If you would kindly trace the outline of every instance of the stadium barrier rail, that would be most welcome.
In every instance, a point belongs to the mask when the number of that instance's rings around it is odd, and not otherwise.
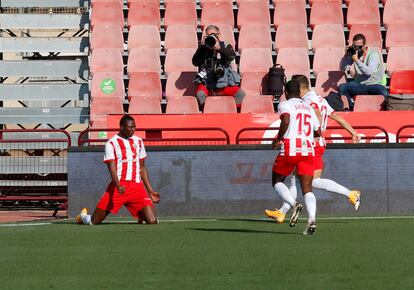
[[[403,126],[397,131],[396,138],[396,143],[410,143],[414,142],[414,135],[408,135],[407,133],[403,135],[402,132],[407,130],[408,129],[414,129],[414,124],[412,125],[407,125]],[[414,130],[412,130],[413,131],[414,133]]]

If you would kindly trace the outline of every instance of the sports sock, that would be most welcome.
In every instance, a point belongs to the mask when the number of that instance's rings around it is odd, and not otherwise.
[[[279,182],[274,185],[275,190],[284,201],[288,203],[292,207],[296,205],[296,201],[295,200],[292,196],[288,188],[284,183],[280,182]]]
[[[83,214],[82,216],[81,214],[81,219],[84,225],[93,225],[91,221],[91,215],[87,214]]]
[[[290,182],[291,180],[291,183],[289,189],[289,191],[292,197],[296,200],[297,196],[296,178],[294,174],[293,176],[292,174]],[[286,202],[284,202],[282,206],[279,210],[283,213],[285,214],[290,210],[291,206]]]
[[[311,192],[309,192],[304,195],[304,197],[305,203],[308,214],[308,222],[313,221],[315,221],[316,217],[316,200],[315,195]]]
[[[348,197],[349,197],[350,190],[332,180],[328,179],[316,178],[318,179],[313,179],[312,186],[317,189],[322,189],[327,191],[344,195]]]

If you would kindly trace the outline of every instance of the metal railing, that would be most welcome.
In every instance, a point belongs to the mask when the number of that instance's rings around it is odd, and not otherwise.
[[[412,125],[407,125],[400,127],[396,134],[396,143],[403,143],[402,141],[405,139],[405,141],[404,143],[408,143],[408,141],[410,141],[409,143],[414,142],[414,124]],[[408,129],[413,129],[412,131],[412,135],[406,135],[408,134],[403,135],[402,132],[407,130]]]

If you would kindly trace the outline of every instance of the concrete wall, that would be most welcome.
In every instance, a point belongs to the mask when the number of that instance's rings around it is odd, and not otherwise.
[[[230,150],[190,151],[175,150],[171,151],[149,151],[149,157],[146,161],[153,187],[161,193],[162,202],[156,207],[160,216],[173,216],[190,215],[194,216],[217,215],[262,214],[265,208],[280,207],[281,202],[271,186],[271,171],[276,152],[268,149],[260,149],[255,148]],[[362,191],[362,206],[357,215],[414,214],[414,148],[400,147],[387,148],[381,145],[373,146],[356,146],[339,149],[327,149],[324,160],[326,165],[324,177],[332,179],[351,189],[358,189]],[[106,166],[102,161],[104,148],[71,148],[68,154],[68,174],[69,212],[70,216],[76,215],[83,206],[93,209],[106,187],[110,179]],[[356,215],[345,197],[338,195],[315,190],[318,202],[318,214],[347,215]],[[120,215],[128,215],[127,211],[122,211]]]

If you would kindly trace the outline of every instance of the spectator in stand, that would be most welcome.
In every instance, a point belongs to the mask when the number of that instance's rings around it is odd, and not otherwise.
[[[352,81],[342,84],[338,88],[339,94],[346,97],[350,106],[348,109],[353,110],[353,97],[357,95],[383,95],[386,102],[388,96],[388,92],[386,88],[386,82],[385,69],[380,52],[375,49],[366,46],[366,37],[362,34],[356,34],[353,38],[353,42],[352,46],[348,47],[342,66],[345,72],[351,75],[353,79]]]
[[[199,67],[199,72],[193,82],[198,85],[196,91],[196,97],[200,106],[203,107],[207,96],[223,96],[225,95],[234,96],[237,106],[240,107],[245,94],[243,90],[239,87],[240,83],[240,77],[236,72],[232,70],[231,63],[235,59],[236,55],[232,45],[220,40],[220,31],[218,27],[214,25],[208,25],[205,31],[205,35],[202,40],[199,47],[192,58],[193,65]]]

